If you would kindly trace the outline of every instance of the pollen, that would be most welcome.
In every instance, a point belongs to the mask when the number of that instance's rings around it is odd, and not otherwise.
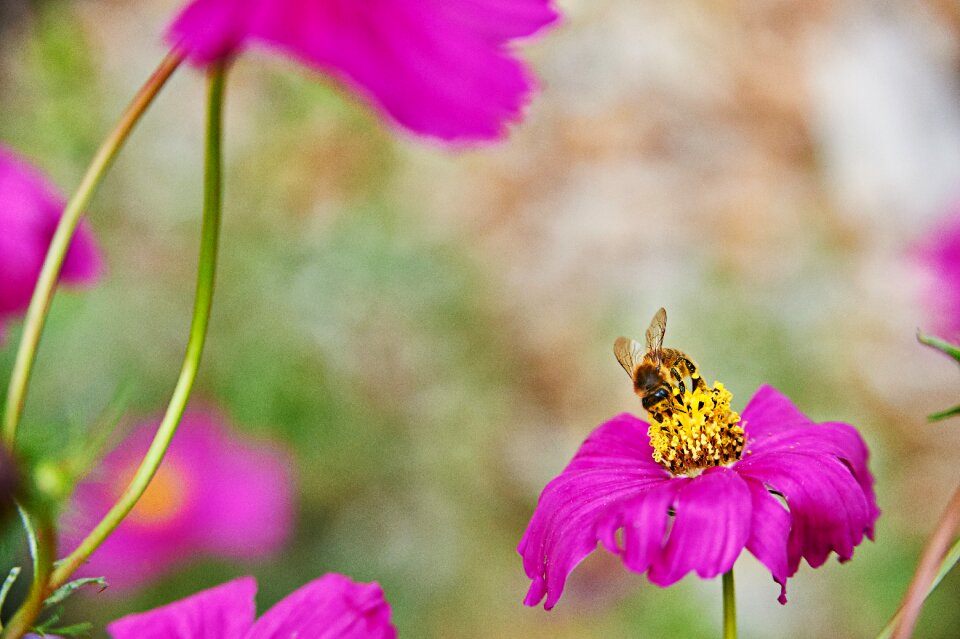
[[[648,431],[655,461],[676,475],[691,474],[709,467],[731,464],[740,458],[744,444],[744,430],[739,414],[730,408],[732,394],[718,381],[713,388],[707,387],[687,389],[681,394],[675,393],[673,408],[669,411],[653,417]]]

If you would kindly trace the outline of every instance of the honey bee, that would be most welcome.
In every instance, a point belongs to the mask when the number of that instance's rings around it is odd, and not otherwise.
[[[679,398],[685,391],[684,379],[688,377],[697,388],[705,390],[706,386],[691,358],[680,350],[662,347],[666,326],[666,311],[661,307],[655,314],[646,333],[646,348],[636,341],[625,337],[619,337],[614,344],[614,353],[618,361],[633,381],[635,393],[639,396],[644,409],[659,423],[674,410],[683,412],[683,406]]]

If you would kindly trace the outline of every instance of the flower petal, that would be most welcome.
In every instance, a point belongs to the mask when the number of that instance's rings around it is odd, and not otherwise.
[[[647,575],[652,582],[664,587],[671,585],[693,570],[701,577],[707,580],[730,570],[749,538],[751,526],[751,494],[744,480],[727,467],[709,468],[682,487],[677,497],[674,522],[662,554],[654,562]]]
[[[913,250],[914,257],[928,270],[928,276],[923,283],[923,299],[935,332],[953,341],[960,335],[960,254],[960,213],[955,206],[946,219],[928,232],[922,243]]]
[[[147,612],[126,616],[108,625],[107,630],[114,639],[223,639],[243,636],[252,626],[255,614],[254,598],[256,591],[256,581],[251,577],[244,577],[196,594],[181,600]]]
[[[750,535],[745,547],[770,570],[775,581],[781,585],[781,593],[779,599],[782,605],[786,603],[786,582],[788,575],[788,565],[787,548],[791,525],[790,514],[760,481],[744,477],[751,494],[752,516]]]
[[[300,588],[282,600],[262,616],[243,639],[288,639],[292,637],[300,637],[316,639],[395,639],[396,631],[390,622],[390,606],[385,600],[382,590],[377,583],[359,584],[342,575],[331,573]]]
[[[611,506],[598,521],[597,534],[601,542],[608,551],[622,556],[626,566],[635,572],[641,573],[647,570],[663,551],[665,541],[670,509],[675,503],[677,494],[690,479],[686,478],[677,478],[662,482],[658,482],[645,489],[640,495],[621,504]],[[623,542],[622,549],[617,543],[616,534],[619,529],[623,529]]]
[[[436,9],[452,22],[459,22],[466,28],[485,34],[493,42],[531,35],[557,20],[559,14],[552,8],[550,0],[458,0],[454,2],[434,2]]]
[[[761,482],[783,495],[787,501],[792,521],[788,552],[789,575],[795,574],[802,556],[813,568],[822,565],[831,551],[835,551],[843,562],[852,556],[854,547],[861,542],[865,533],[871,530],[877,515],[867,502],[867,497],[848,466],[832,456],[789,452],[769,452],[741,460],[735,467],[737,472]]]
[[[248,559],[263,557],[279,550],[290,535],[294,523],[293,480],[290,469],[294,464],[289,456],[269,442],[240,439],[225,427],[223,418],[211,411],[191,410],[184,419],[189,420],[194,434],[194,450],[189,462],[196,470],[196,477],[201,486],[203,507],[197,511],[192,522],[197,549],[216,555]]]
[[[744,459],[770,452],[798,452],[833,456],[848,465],[866,497],[873,522],[879,514],[873,487],[874,479],[868,468],[869,451],[862,437],[851,425],[839,422],[815,423],[800,412],[786,396],[770,386],[764,386],[759,389],[743,412],[746,440]],[[872,522],[866,533],[872,540],[874,532]]]
[[[607,422],[594,431],[581,447],[565,470],[544,488],[535,511],[517,550],[523,557],[525,572],[532,582],[524,603],[534,607],[546,596],[545,609],[551,609],[560,597],[567,577],[577,564],[596,548],[598,539],[597,526],[606,512],[615,512],[619,504],[629,501],[653,487],[670,481],[670,473],[652,461],[652,453],[646,432],[649,425],[631,415],[622,414]]]
[[[750,446],[756,446],[769,437],[799,428],[811,426],[815,423],[800,411],[789,398],[773,387],[768,385],[762,385],[755,393],[742,412],[746,440]]]
[[[8,317],[17,315],[26,310],[50,243],[65,203],[55,187],[43,174],[10,149],[0,145],[0,324]],[[102,269],[101,259],[88,227],[81,222],[66,255],[60,278],[72,284],[90,284],[97,278]]]
[[[507,44],[511,38],[532,33],[558,17],[548,0],[519,0],[510,4],[504,0],[348,0],[243,0],[195,0],[181,13],[168,30],[168,38],[196,62],[205,63],[230,54],[254,42],[289,53],[310,67],[338,78],[379,107],[395,121],[414,132],[447,140],[480,140],[500,137],[507,122],[517,120],[533,86],[522,64],[508,53]]]
[[[93,283],[103,274],[103,263],[89,226],[85,221],[81,221],[77,228],[63,262],[61,273],[61,278],[64,282],[74,285],[88,285]]]

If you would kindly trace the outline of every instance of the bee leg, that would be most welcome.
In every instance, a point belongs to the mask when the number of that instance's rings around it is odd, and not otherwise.
[[[706,384],[698,372],[695,364],[688,359],[682,359],[689,376],[693,382],[696,388],[702,391],[706,389]]]
[[[672,378],[673,377],[677,384],[677,389],[679,389],[679,393],[675,392],[674,393],[675,396],[679,395],[680,396],[684,395],[686,389],[683,380],[683,376],[678,368],[675,367],[671,369]]]

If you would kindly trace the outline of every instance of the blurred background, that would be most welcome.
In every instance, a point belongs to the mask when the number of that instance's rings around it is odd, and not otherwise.
[[[667,344],[691,353],[707,379],[724,381],[741,409],[761,382],[778,386],[813,418],[854,423],[870,445],[881,510],[876,543],[864,542],[848,565],[801,566],[782,608],[768,573],[746,552],[736,566],[742,637],[871,637],[884,625],[904,593],[920,550],[957,481],[958,422],[927,424],[924,415],[958,403],[956,365],[915,342],[915,329],[930,326],[915,249],[960,203],[960,8],[946,0],[892,3],[845,0],[708,1],[566,0],[564,24],[521,49],[543,85],[524,122],[500,145],[451,152],[395,133],[342,90],[278,57],[249,54],[236,65],[229,85],[226,202],[221,264],[212,328],[195,398],[222,411],[244,436],[271,439],[292,452],[296,482],[296,530],[284,551],[256,563],[199,559],[135,592],[90,594],[67,609],[69,620],[103,623],[247,573],[259,577],[261,611],[298,586],[330,570],[383,584],[402,638],[718,636],[721,584],[689,577],[671,589],[659,589],[600,551],[576,569],[557,608],[549,613],[520,605],[529,584],[515,549],[544,484],[563,468],[587,433],[612,415],[640,407],[610,349],[617,335],[641,336],[656,308],[669,309]],[[43,344],[22,432],[29,449],[62,455],[123,388],[129,390],[128,420],[157,415],[172,389],[186,338],[198,246],[204,80],[186,67],[178,73],[133,137],[89,211],[109,269],[99,287],[58,296]],[[172,0],[0,0],[0,139],[46,169],[66,193],[73,189],[100,140],[164,53],[160,35],[179,3]],[[952,575],[927,604],[917,636],[953,638],[960,623],[960,575]],[[0,382],[9,378],[19,326],[0,352]]]

